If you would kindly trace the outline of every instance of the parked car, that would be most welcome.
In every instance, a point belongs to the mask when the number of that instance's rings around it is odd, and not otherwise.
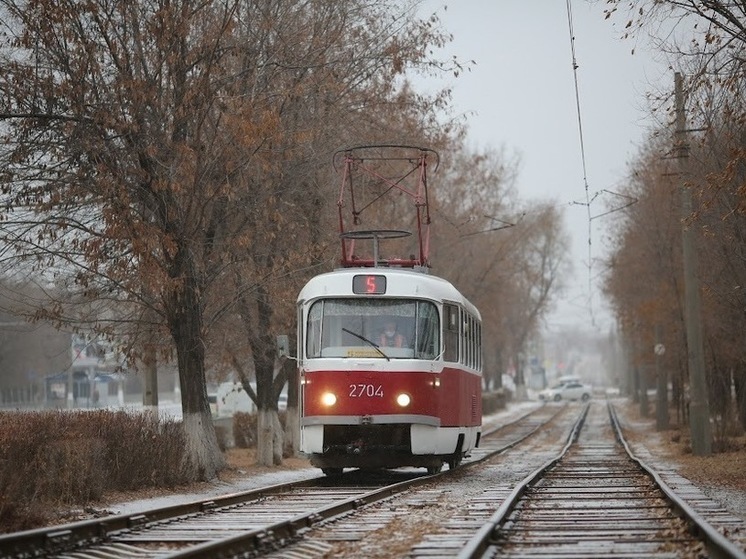
[[[574,400],[579,400],[586,401],[592,396],[592,387],[577,381],[571,381],[557,384],[540,392],[538,397],[542,400],[549,401]]]
[[[565,375],[559,377],[555,380],[553,385],[542,390],[539,394],[539,399],[544,400],[551,400],[555,392],[552,392],[550,397],[547,397],[550,393],[552,391],[556,391],[562,386],[569,383],[583,383],[579,377],[572,375]]]
[[[557,384],[568,384],[566,383],[573,382],[582,383],[582,381],[580,377],[573,375],[564,375],[557,378]]]

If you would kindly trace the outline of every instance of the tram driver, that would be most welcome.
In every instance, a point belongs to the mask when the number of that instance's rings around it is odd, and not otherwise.
[[[398,332],[397,322],[394,320],[387,320],[384,326],[384,329],[380,337],[379,344],[382,347],[395,347],[400,348],[407,347],[405,336]]]

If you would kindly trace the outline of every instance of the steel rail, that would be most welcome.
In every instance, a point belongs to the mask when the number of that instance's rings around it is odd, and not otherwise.
[[[532,484],[543,476],[545,472],[558,463],[566,454],[576,440],[590,408],[590,403],[587,403],[572,428],[565,445],[558,454],[533,471],[518,484],[490,518],[464,546],[462,550],[458,555],[458,559],[472,559],[482,556],[490,545],[491,535],[503,524],[518,502]]]
[[[227,538],[207,542],[165,555],[161,559],[222,559],[243,556],[248,553],[265,552],[278,549],[296,537],[304,530],[367,505],[383,500],[407,490],[432,481],[430,476],[423,477],[401,482],[335,503],[326,507],[298,515],[288,520],[275,523],[269,526]]]
[[[224,559],[279,549],[300,535],[302,531],[322,522],[326,522],[362,507],[391,497],[402,492],[430,483],[436,478],[449,475],[453,472],[476,466],[507,450],[536,433],[542,426],[551,421],[563,410],[564,406],[547,418],[509,443],[478,458],[462,464],[459,468],[398,483],[366,494],[356,498],[352,498],[306,514],[256,530],[229,538],[208,542],[164,556],[162,559]],[[529,412],[518,419],[489,432],[493,434],[505,428],[512,427],[541,410],[543,406]]]
[[[142,512],[111,516],[9,534],[0,535],[0,557],[20,559],[52,556],[86,547],[105,545],[117,535],[149,526],[193,516],[298,489],[328,486],[332,483],[326,475],[313,478],[228,494],[223,496],[162,507]],[[310,520],[304,520],[303,514],[287,521],[287,526],[273,525],[257,531],[252,537],[258,544],[268,541],[273,533],[295,534],[299,530],[315,523],[321,519],[315,512],[307,515]],[[544,424],[554,418],[554,414],[544,421],[539,422],[520,437],[483,456],[462,463],[458,470],[472,466],[506,450],[532,435]],[[328,510],[330,517],[357,508],[373,498],[372,494],[353,498],[338,504],[339,510],[335,512],[334,504]],[[507,423],[498,426],[485,432],[482,441],[499,432],[519,425],[544,408],[540,406]],[[423,476],[417,479],[421,483],[430,482],[434,476]],[[386,498],[387,488],[380,490],[380,499]],[[435,475],[448,475],[450,470]],[[344,476],[355,475],[354,471]]]
[[[690,533],[697,537],[707,551],[709,557],[717,559],[746,559],[746,552],[737,545],[729,540],[716,529],[668,486],[658,472],[635,455],[624,437],[616,412],[611,402],[607,400],[607,411],[614,436],[640,475],[650,480],[659,493],[661,501],[666,503],[672,515],[686,524]],[[525,478],[517,485],[492,516],[464,546],[457,557],[461,559],[482,557],[494,551],[495,537],[508,523],[510,515],[514,513],[520,500],[525,497],[527,491],[563,458],[578,437],[582,423],[578,421],[563,450]]]
[[[162,507],[138,513],[119,515],[24,531],[0,536],[0,557],[9,557],[20,558],[44,556],[54,553],[59,553],[83,545],[94,545],[107,539],[112,535],[119,532],[136,529],[144,525],[202,513],[218,508],[227,507],[250,500],[259,499],[294,489],[317,486],[321,480],[327,479],[324,475],[306,480],[274,485],[226,495],[209,499]]]
[[[675,510],[693,527],[707,548],[708,556],[714,559],[746,559],[746,552],[725,537],[688,504],[676,494],[674,490],[665,482],[657,471],[634,454],[625,437],[613,405],[608,401],[608,408],[610,417],[617,439],[624,448],[628,455],[647,475],[651,477]]]

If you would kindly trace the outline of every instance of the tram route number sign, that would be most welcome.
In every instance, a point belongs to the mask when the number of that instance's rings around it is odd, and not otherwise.
[[[364,275],[357,275],[353,276],[352,287],[353,294],[386,294],[386,276],[382,275],[368,274]]]

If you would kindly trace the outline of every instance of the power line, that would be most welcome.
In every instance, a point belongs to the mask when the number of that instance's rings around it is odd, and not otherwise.
[[[588,221],[588,285],[589,309],[591,316],[591,323],[595,326],[595,320],[593,306],[592,273],[591,274],[592,262],[592,221],[590,205],[591,201],[587,175],[586,157],[584,143],[584,138],[582,122],[582,115],[578,81],[578,67],[575,49],[575,37],[574,33],[571,0],[566,0],[566,4],[572,61],[578,128],[585,195]]]

